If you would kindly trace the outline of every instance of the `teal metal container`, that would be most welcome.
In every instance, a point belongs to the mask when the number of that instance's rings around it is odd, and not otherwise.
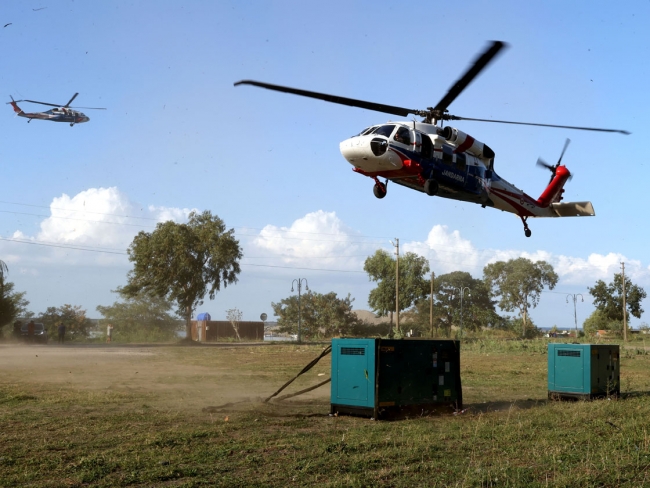
[[[437,412],[451,412],[456,409],[462,409],[462,392],[460,374],[460,345],[459,341],[411,339],[332,339],[331,414],[351,414],[378,418],[414,413],[422,415]]]
[[[594,398],[620,395],[620,358],[618,345],[568,344],[548,344],[548,393],[550,400],[564,397],[589,399]]]

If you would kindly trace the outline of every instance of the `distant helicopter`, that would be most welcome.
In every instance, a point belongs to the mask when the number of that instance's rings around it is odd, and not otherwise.
[[[104,108],[78,107],[70,107],[70,105],[79,93],[75,93],[66,105],[54,104],[31,100],[15,100],[10,96],[12,101],[6,103],[11,105],[18,116],[28,118],[28,124],[33,119],[44,120],[56,122],[68,122],[72,128],[75,124],[88,122],[91,119],[82,112],[72,109],[77,108],[101,110],[107,110]],[[56,107],[44,112],[26,113],[16,104],[19,102],[27,102]]]
[[[447,108],[507,44],[494,40],[437,104],[424,110],[409,109],[248,80],[238,81],[234,85],[251,85],[273,90],[405,117],[411,114],[425,118],[420,122],[412,121],[388,122],[371,126],[352,137],[340,143],[340,151],[356,172],[374,180],[374,195],[380,199],[386,197],[388,181],[434,196],[476,203],[484,207],[492,207],[518,215],[521,219],[526,237],[532,236],[527,221],[528,217],[549,217],[594,216],[595,212],[591,202],[562,202],[565,183],[573,176],[561,162],[569,142],[568,138],[557,164],[550,165],[539,159],[537,164],[550,170],[552,174],[549,184],[537,200],[497,175],[494,169],[495,153],[490,147],[454,127],[437,125],[438,121],[465,120],[630,134],[621,130],[467,118],[449,114]]]

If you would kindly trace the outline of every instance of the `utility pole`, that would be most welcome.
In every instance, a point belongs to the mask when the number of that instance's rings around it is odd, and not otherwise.
[[[396,257],[397,255],[396,262],[396,330],[398,333],[400,329],[399,320],[399,239],[395,237],[395,243],[390,242],[396,247]]]
[[[431,335],[432,339],[434,337],[433,324],[433,304],[434,282],[435,274],[433,271],[431,274],[431,285],[430,306],[430,325]]]
[[[298,331],[297,340],[300,345],[301,341],[301,285],[304,280],[306,290],[309,291],[307,280],[304,278],[300,278],[292,280],[292,285],[291,292],[294,292],[293,283],[297,281],[298,295]]]
[[[465,291],[467,291],[467,296],[471,296],[469,287],[458,287],[460,288],[455,288],[454,291],[457,291],[460,295],[460,326],[459,339],[462,339],[463,319],[463,298],[465,294]]]
[[[577,318],[576,305],[577,297],[579,296],[581,297],[581,301],[584,302],[584,297],[580,294],[568,294],[566,298],[567,303],[569,303],[569,297],[572,297],[573,302],[574,306],[574,318],[576,333],[576,340],[578,336]]]
[[[625,271],[624,262],[621,262],[622,272],[622,283],[623,305],[623,337],[625,342],[627,342],[627,331],[626,302],[625,279]]]

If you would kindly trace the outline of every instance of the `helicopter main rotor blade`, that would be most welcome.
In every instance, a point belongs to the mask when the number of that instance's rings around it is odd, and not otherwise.
[[[435,111],[444,112],[447,108],[460,94],[487,66],[495,57],[507,44],[500,41],[493,41],[489,48],[482,53],[474,62],[474,63],[456,83],[451,88],[443,98],[438,103],[434,108]]]
[[[69,107],[69,106],[78,95],[80,93],[75,93],[72,97],[68,102],[67,104],[62,107],[67,108]]]
[[[473,121],[497,123],[521,125],[536,126],[555,128],[560,128],[576,130],[582,130],[604,132],[618,133],[628,135],[632,134],[631,132],[624,130],[597,128],[573,126],[559,125],[535,123],[509,121],[471,118],[463,117],[452,115],[445,116],[445,120],[460,120]]]
[[[45,105],[48,106],[56,107],[58,108],[62,106],[59,104],[54,104],[43,102],[30,100],[24,99],[25,100],[20,100],[15,102],[23,102],[21,101],[27,102]]]
[[[250,85],[291,94],[317,99],[329,102],[381,112],[401,116],[407,116],[410,114],[421,115],[422,111],[393,106],[360,100],[332,95],[293,88],[249,80],[244,80],[234,83],[234,86],[243,85]]]
[[[77,109],[87,109],[104,110],[108,110],[105,108],[87,107],[83,107],[76,106],[72,107],[68,107],[66,108]]]

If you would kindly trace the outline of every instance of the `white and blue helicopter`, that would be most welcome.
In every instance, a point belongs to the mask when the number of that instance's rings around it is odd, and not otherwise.
[[[448,114],[448,107],[506,45],[500,41],[493,41],[438,103],[435,107],[419,110],[387,105],[249,80],[238,81],[234,85],[249,85],[404,117],[411,115],[423,117],[422,121],[387,122],[368,127],[355,136],[340,143],[340,151],[356,172],[374,180],[374,195],[380,199],[386,197],[388,181],[431,195],[475,203],[513,213],[521,217],[526,237],[532,236],[526,220],[531,217],[595,216],[592,202],[563,202],[564,184],[573,176],[561,162],[569,142],[568,138],[557,164],[550,165],[539,159],[537,164],[550,170],[552,174],[549,184],[539,197],[535,199],[497,175],[494,169],[495,153],[490,147],[454,127],[438,125],[440,121],[463,120],[630,134],[621,130],[469,118]]]
[[[12,105],[13,109],[17,116],[29,119],[28,123],[35,119],[48,121],[69,123],[71,127],[76,124],[88,122],[91,119],[83,113],[73,109],[78,108],[97,110],[106,110],[105,108],[89,107],[70,107],[70,105],[80,93],[75,93],[66,105],[61,105],[31,100],[15,100],[10,95],[11,101],[6,103]],[[42,112],[33,112],[31,113],[25,112],[16,104],[19,102],[26,102],[50,106],[55,108]]]

